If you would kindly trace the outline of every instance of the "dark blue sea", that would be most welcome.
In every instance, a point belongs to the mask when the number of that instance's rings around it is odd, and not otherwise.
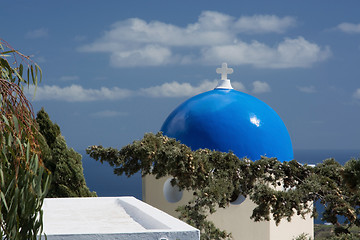
[[[113,173],[113,169],[106,163],[102,164],[89,157],[84,151],[77,151],[83,155],[83,163],[84,173],[87,184],[91,191],[95,191],[98,196],[133,196],[138,199],[142,199],[141,173],[138,173],[128,179],[126,176],[117,176]],[[328,158],[335,158],[339,163],[343,164],[351,158],[360,158],[360,150],[294,150],[294,158],[301,163],[314,164],[319,163]],[[322,223],[319,217],[318,219],[315,219],[315,223]],[[321,205],[316,204],[317,207],[321,213]]]

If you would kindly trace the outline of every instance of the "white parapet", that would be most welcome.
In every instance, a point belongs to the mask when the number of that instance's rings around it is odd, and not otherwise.
[[[88,239],[105,239],[110,240],[114,239],[121,240],[145,239],[150,240],[185,240],[200,239],[200,234],[198,230],[183,222],[133,197],[99,197],[97,198],[48,198],[44,200],[43,208],[44,232],[49,240]]]

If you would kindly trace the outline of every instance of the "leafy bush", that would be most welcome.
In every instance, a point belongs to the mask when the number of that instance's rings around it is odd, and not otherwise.
[[[97,196],[95,192],[90,192],[89,188],[87,187],[83,172],[82,161],[81,162],[82,156],[78,153],[68,147],[64,138],[61,134],[60,127],[52,122],[49,116],[43,108],[37,113],[36,120],[39,126],[39,130],[43,137],[40,143],[43,155],[44,164],[53,174],[51,186],[49,192],[48,197],[95,197]]]
[[[347,226],[360,225],[360,188],[356,179],[360,174],[360,160],[353,160],[342,166],[333,159],[328,159],[314,167],[300,164],[294,160],[282,163],[273,158],[262,158],[256,161],[251,161],[245,158],[240,159],[232,153],[224,153],[207,149],[200,149],[193,151],[185,145],[174,139],[164,136],[160,133],[156,134],[148,133],[140,140],[126,146],[119,150],[100,146],[92,146],[87,149],[87,153],[93,158],[102,162],[107,162],[114,167],[114,173],[118,175],[124,174],[130,176],[140,171],[143,176],[151,174],[158,178],[169,176],[174,176],[172,183],[182,189],[193,191],[194,197],[187,205],[179,207],[180,217],[193,226],[201,230],[201,239],[230,239],[231,235],[219,229],[211,222],[206,219],[207,215],[215,212],[217,208],[224,208],[228,206],[233,196],[240,194],[251,199],[257,206],[253,211],[251,218],[255,221],[260,221],[273,219],[277,224],[284,218],[290,221],[294,214],[304,216],[308,214],[317,215],[316,208],[312,209],[313,202],[318,200],[326,207],[322,219],[338,226],[338,216],[343,216],[347,221]]]
[[[0,39],[0,148],[0,209],[1,213],[0,218],[0,239],[35,239],[41,235],[43,223],[42,220],[42,203],[50,185],[50,172],[45,168],[43,163],[40,158],[41,151],[39,147],[38,140],[39,134],[36,128],[35,118],[32,109],[31,105],[23,94],[22,89],[23,85],[37,84],[41,79],[41,69],[26,56],[10,47],[4,40]],[[26,73],[23,78],[23,73]]]
[[[50,185],[50,179],[49,174],[39,159],[37,154],[31,149],[32,147],[27,135],[20,129],[24,128],[14,115],[9,119],[3,116],[2,121],[0,121],[2,127],[1,142],[1,150],[0,173],[1,183],[0,188],[1,202],[0,206],[1,212],[1,216],[0,220],[1,230],[0,239],[34,239],[42,232],[42,212],[41,207]]]

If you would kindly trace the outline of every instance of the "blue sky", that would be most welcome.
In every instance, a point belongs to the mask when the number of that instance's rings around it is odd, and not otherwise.
[[[1,1],[1,18],[0,37],[22,52],[33,57],[43,69],[43,79],[32,102],[36,112],[43,106],[52,119],[59,124],[69,146],[83,151],[87,146],[101,144],[105,146],[121,147],[143,136],[144,132],[157,132],[168,115],[178,105],[195,94],[212,89],[220,77],[215,71],[224,61],[235,70],[230,78],[235,88],[248,93],[266,102],[280,115],[288,129],[295,149],[360,149],[360,24],[360,1],[334,1],[330,0],[304,1],[172,1],[94,1],[90,0],[66,1],[14,1]]]

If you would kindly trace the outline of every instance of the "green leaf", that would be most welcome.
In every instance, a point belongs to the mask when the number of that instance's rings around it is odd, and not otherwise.
[[[33,80],[35,79],[33,66],[31,64],[30,68],[31,72],[31,76]],[[28,79],[28,83],[29,81],[31,79]]]
[[[30,158],[30,142],[28,141],[26,145],[26,161],[28,162]]]
[[[7,145],[11,147],[13,143],[13,137],[11,133],[8,135],[8,138]]]
[[[22,78],[23,72],[23,64],[20,64],[19,67],[19,74]]]
[[[18,143],[21,153],[22,156],[24,154],[23,145],[21,142],[21,141],[17,136],[16,138],[16,142]]]
[[[17,117],[13,114],[12,116],[13,120],[12,118],[16,132],[19,133],[20,132],[19,129],[19,123]]]
[[[4,193],[1,191],[0,190],[0,194],[2,202],[4,205],[7,211],[9,211],[8,205],[7,205]]]
[[[5,115],[2,114],[2,117],[6,125],[9,126],[9,124],[8,120]]]
[[[0,188],[1,186],[0,190],[2,188],[5,183],[3,171],[2,167],[1,165],[0,172],[0,179],[1,183]]]
[[[30,79],[30,69],[28,67],[27,72],[27,79]]]
[[[10,66],[7,60],[3,58],[0,58],[0,62],[1,66],[9,70],[10,72],[12,68]]]

